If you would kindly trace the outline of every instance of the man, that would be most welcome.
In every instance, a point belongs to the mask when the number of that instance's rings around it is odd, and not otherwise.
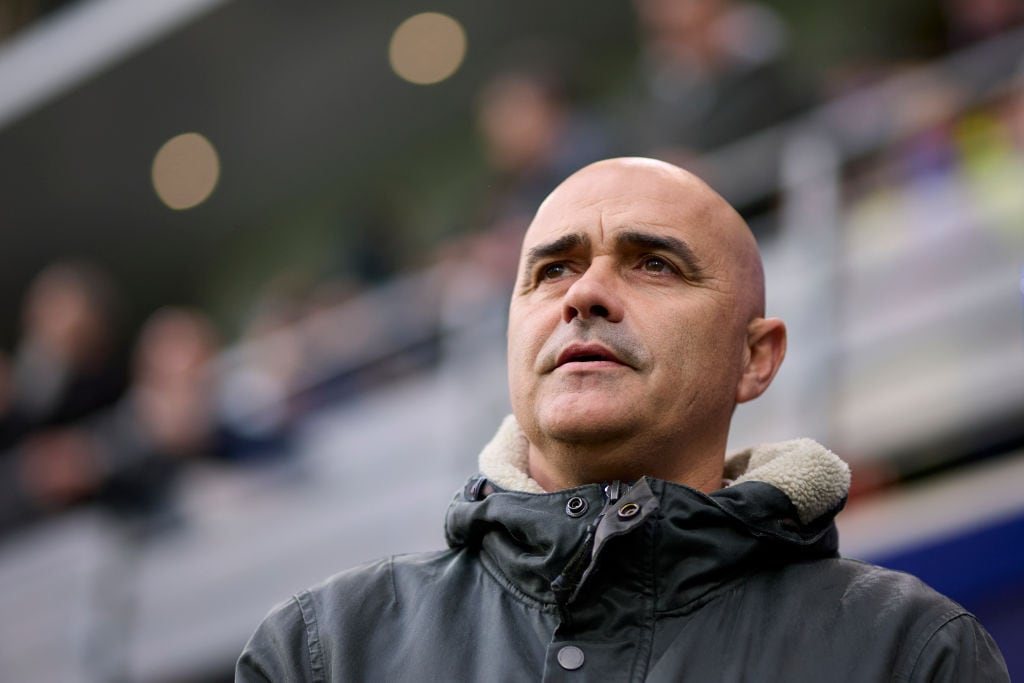
[[[509,319],[509,376],[514,414],[480,455],[481,475],[473,477],[447,510],[448,551],[392,558],[342,573],[273,610],[238,660],[237,680],[306,681],[823,681],[1007,681],[1005,665],[990,637],[969,613],[909,576],[838,557],[834,517],[845,501],[850,471],[835,455],[808,439],[761,447],[724,459],[726,438],[734,406],[764,393],[783,359],[786,333],[782,321],[764,317],[763,277],[756,242],[738,214],[704,183],[679,168],[647,159],[617,159],[595,163],[570,177],[545,200],[526,234]]]

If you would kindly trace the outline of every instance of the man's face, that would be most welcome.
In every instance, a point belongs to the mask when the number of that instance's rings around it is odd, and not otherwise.
[[[681,171],[653,161],[615,160],[588,167],[562,184],[541,207],[525,238],[516,288],[511,301],[509,325],[509,379],[514,413],[531,443],[543,450],[545,443],[601,444],[641,437],[654,449],[689,439],[695,447],[707,447],[709,437],[725,439],[746,354],[747,322],[757,314],[760,274],[752,238],[739,217],[709,188]]]

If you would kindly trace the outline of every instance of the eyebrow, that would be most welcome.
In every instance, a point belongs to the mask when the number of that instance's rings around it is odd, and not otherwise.
[[[590,246],[590,237],[584,233],[574,233],[565,235],[550,242],[536,246],[530,249],[524,262],[523,273],[528,276],[540,261],[553,257],[562,255],[579,248]]]
[[[697,256],[687,243],[677,238],[633,230],[627,230],[617,234],[615,240],[617,245],[656,251],[663,251],[671,254],[684,264],[687,276],[699,280],[703,275],[703,268]],[[576,249],[590,247],[590,237],[584,233],[571,233],[544,244],[531,248],[527,253],[523,268],[524,275],[528,277],[539,262],[554,257],[561,256]]]
[[[698,258],[690,246],[685,242],[677,238],[632,230],[628,230],[617,234],[615,240],[621,246],[627,246],[658,251],[664,251],[670,253],[682,262],[689,276],[699,279],[703,273],[703,268]]]

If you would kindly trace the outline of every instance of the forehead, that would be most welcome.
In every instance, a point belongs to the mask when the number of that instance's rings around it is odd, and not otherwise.
[[[586,233],[593,242],[600,242],[622,230],[644,229],[684,237],[688,242],[703,243],[708,247],[724,236],[721,224],[727,222],[731,208],[709,188],[696,178],[680,172],[642,165],[589,167],[571,177],[556,189],[541,206],[524,239],[524,249],[573,233]]]

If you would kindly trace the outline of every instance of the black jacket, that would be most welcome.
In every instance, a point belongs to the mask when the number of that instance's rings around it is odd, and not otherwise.
[[[822,492],[813,472],[803,479],[777,460],[765,470],[770,483],[745,475],[734,484],[709,495],[661,480],[643,479],[632,485],[594,485],[546,494],[507,491],[483,478],[474,478],[449,506],[446,529],[450,549],[434,553],[398,556],[349,570],[275,608],[255,633],[238,662],[235,679],[241,681],[868,681],[1008,681],[1004,662],[989,635],[970,614],[913,577],[838,556],[834,517],[846,496]],[[828,509],[808,520],[808,511],[830,503]]]

